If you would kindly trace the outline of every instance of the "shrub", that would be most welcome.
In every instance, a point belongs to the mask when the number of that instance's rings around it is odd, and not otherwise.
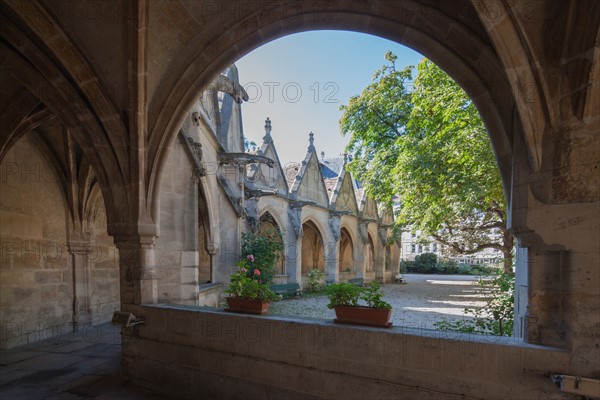
[[[443,259],[438,262],[436,266],[437,273],[444,274],[457,274],[458,272],[458,267],[457,262],[453,260]]]
[[[266,301],[271,301],[278,300],[279,296],[269,288],[267,284],[261,282],[260,277],[260,271],[257,269],[251,269],[250,262],[250,255],[247,260],[243,260],[238,263],[239,270],[234,274],[231,275],[231,281],[229,287],[224,291],[234,297]]]
[[[482,281],[480,284],[491,291],[491,297],[487,302],[486,306],[477,309],[469,308],[464,309],[465,314],[474,316],[474,320],[463,320],[456,322],[443,321],[434,323],[437,329],[462,332],[506,336],[512,336],[513,332],[514,314],[514,288],[515,280],[514,275],[502,273],[492,281]]]
[[[424,273],[434,273],[436,269],[437,259],[437,255],[433,253],[423,253],[415,257],[415,261],[414,268]]]
[[[324,275],[323,272],[318,269],[314,269],[309,272],[308,277],[309,275],[309,291],[312,292],[316,292],[321,291],[324,285],[323,283],[323,279]]]
[[[471,274],[472,268],[472,266],[467,264],[459,264],[457,268],[457,273],[460,274],[468,275]]]
[[[275,273],[275,266],[279,259],[283,251],[283,239],[280,233],[276,229],[271,229],[257,234],[251,233],[242,233],[242,259],[247,259],[248,256],[252,255],[252,261],[250,267],[253,269],[257,269],[261,272],[260,279],[261,283],[271,284]]]
[[[408,273],[413,272],[414,262],[415,261],[401,261],[400,266],[400,272],[403,273]]]

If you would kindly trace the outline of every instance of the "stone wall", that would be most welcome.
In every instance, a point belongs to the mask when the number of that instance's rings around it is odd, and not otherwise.
[[[107,234],[105,209],[102,203],[94,222],[94,244],[91,246],[92,250],[88,255],[88,259],[90,271],[89,279],[90,285],[90,304],[92,323],[97,324],[103,323],[111,320],[114,311],[120,309],[119,292],[119,261],[118,251],[114,245],[112,237]]]
[[[73,329],[74,325],[103,323],[111,319],[113,311],[119,308],[119,273],[118,254],[111,237],[107,235],[106,213],[102,199],[99,193],[92,197],[85,234],[76,235],[68,231],[73,225],[63,188],[67,185],[58,165],[51,163],[52,157],[39,147],[35,134],[31,133],[21,139],[8,151],[1,164],[0,223],[0,347],[5,348],[66,333]]]
[[[196,297],[194,295],[184,296],[182,292],[182,264],[190,264],[197,269],[195,253],[190,263],[186,259],[188,252],[195,252],[197,244],[193,242],[188,249],[186,245],[190,240],[190,236],[196,237],[197,223],[194,217],[191,221],[186,221],[187,209],[197,208],[197,198],[192,198],[197,190],[197,180],[193,179],[192,165],[180,142],[176,140],[169,153],[165,170],[165,175],[161,182],[160,193],[160,232],[156,242],[156,263],[158,278],[158,298],[160,302],[178,301]],[[190,277],[187,281],[197,284],[197,278]],[[185,223],[191,223],[190,227]]]
[[[430,399],[566,399],[575,398],[560,392],[548,377],[549,373],[566,371],[569,367],[569,354],[561,350],[524,344],[509,338],[473,336],[402,328],[380,329],[337,325],[328,321],[310,321],[287,318],[246,316],[215,311],[197,311],[165,306],[137,306],[130,309],[138,316],[146,317],[145,325],[123,331],[123,353],[124,363],[134,382],[169,395],[188,398],[273,399],[303,399],[318,398],[341,399],[390,398]]]
[[[59,333],[72,323],[73,309],[73,295],[71,265],[67,244],[66,221],[66,207],[55,166],[49,163],[36,148],[30,134],[17,143],[6,155],[2,161],[2,189],[0,193],[0,229],[1,251],[0,274],[0,323],[2,327],[0,345],[4,348],[41,339]]]

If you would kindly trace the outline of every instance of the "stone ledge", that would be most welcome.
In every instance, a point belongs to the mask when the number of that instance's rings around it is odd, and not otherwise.
[[[502,337],[488,337],[401,327],[386,329],[337,325],[330,321],[276,316],[258,316],[226,313],[217,309],[162,304],[130,307],[133,314],[146,317],[146,325],[133,330],[124,330],[123,355],[133,360],[130,372],[136,382],[148,386],[160,381],[146,376],[143,365],[158,361],[165,372],[170,368],[187,370],[197,388],[204,374],[215,374],[248,385],[260,385],[328,398],[357,398],[353,387],[360,387],[359,392],[377,397],[454,398],[460,396],[491,399],[544,397],[561,399],[567,397],[556,389],[546,374],[569,371],[570,353],[564,350],[523,343],[514,339]],[[183,393],[201,393],[189,388],[177,388]]]

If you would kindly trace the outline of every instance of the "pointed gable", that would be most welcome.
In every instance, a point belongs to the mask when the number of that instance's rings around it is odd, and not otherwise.
[[[345,170],[345,162],[336,181],[336,185],[330,194],[330,201],[335,207],[336,211],[348,211],[358,216],[358,205],[352,181],[352,177],[350,173]]]
[[[310,144],[305,158],[302,162],[291,189],[291,195],[299,200],[312,201],[324,207],[328,207],[329,201],[325,184],[321,172],[320,166],[313,143],[314,139],[314,134],[310,132]]]
[[[377,204],[373,199],[365,195],[364,200],[364,207],[362,211],[362,218],[365,219],[374,220],[378,220],[379,217]]]
[[[278,193],[287,194],[288,192],[288,187],[284,172],[276,150],[274,142],[270,142],[261,148],[260,154],[270,159],[275,161],[275,166],[271,168],[264,164],[260,164],[259,168],[261,173],[260,185],[268,187],[270,189],[277,189]]]
[[[390,226],[394,224],[394,220],[393,211],[391,207],[389,206],[381,206],[379,211],[379,215],[381,222],[382,225],[390,225]]]
[[[253,186],[258,189],[275,190],[280,194],[287,195],[288,191],[288,183],[276,150],[275,144],[271,135],[271,122],[268,117],[265,122],[265,134],[261,148],[257,152],[258,155],[263,156],[275,161],[274,167],[272,168],[265,164],[253,164],[251,169],[248,170],[248,179],[253,182]]]

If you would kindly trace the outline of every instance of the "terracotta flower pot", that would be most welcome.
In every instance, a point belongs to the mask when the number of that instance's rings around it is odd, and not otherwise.
[[[377,309],[359,306],[355,307],[349,306],[335,306],[336,318],[333,322],[340,323],[362,325],[380,327],[389,327],[393,324],[389,322],[391,315],[391,309]]]
[[[226,297],[228,308],[225,309],[225,311],[245,313],[256,314],[267,314],[270,302],[252,299],[248,299],[235,297]]]

